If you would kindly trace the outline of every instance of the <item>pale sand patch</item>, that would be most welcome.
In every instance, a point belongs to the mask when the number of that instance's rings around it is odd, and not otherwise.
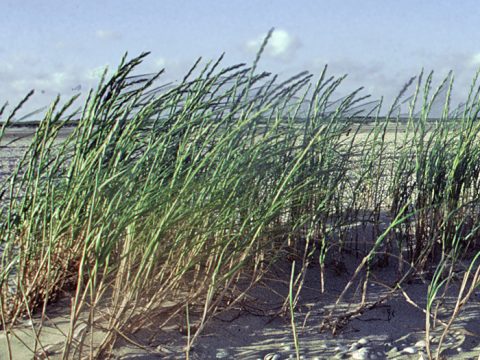
[[[417,359],[425,336],[425,316],[422,311],[406,301],[404,296],[399,292],[383,303],[350,320],[335,336],[328,332],[320,332],[319,328],[326,314],[350,278],[358,259],[354,254],[346,254],[339,260],[346,266],[335,271],[332,266],[327,272],[326,293],[322,294],[319,289],[319,265],[313,265],[308,269],[304,288],[296,309],[295,317],[301,352],[305,359],[323,359],[338,358],[341,351],[346,349],[344,358],[352,358],[356,347],[367,348],[370,358],[385,359]],[[221,313],[209,323],[191,351],[191,359],[262,359],[269,353],[279,354],[281,359],[286,359],[295,354],[289,315],[275,317],[274,312],[280,308],[288,291],[288,275],[291,264],[287,259],[276,266],[269,279],[249,292],[250,298],[236,308]],[[130,335],[132,340],[142,345],[143,349],[125,341],[119,341],[114,350],[114,359],[170,359],[185,358],[184,347],[187,342],[187,336],[179,330],[181,326],[179,317],[178,323],[162,329],[149,328]],[[477,359],[480,353],[480,294],[477,290],[475,298],[471,299],[455,322],[445,345],[447,359]],[[40,336],[43,346],[49,347],[52,360],[59,357],[54,350],[61,348],[62,339],[68,328],[68,316],[58,303],[50,309],[51,321],[46,322]],[[367,301],[375,301],[388,292],[384,286],[394,281],[395,271],[391,267],[377,269],[369,287]],[[424,308],[426,303],[427,283],[419,277],[402,287],[407,295],[419,306]],[[360,301],[356,283],[334,315],[341,315],[354,308]],[[14,359],[30,359],[31,354],[20,341],[12,338]],[[31,330],[20,326],[14,333],[32,348],[34,341]],[[455,298],[454,288],[442,307],[444,313],[451,311]],[[8,359],[4,332],[0,336],[0,359]],[[437,336],[442,328],[439,324],[432,335]],[[199,314],[192,310],[192,319]],[[361,339],[362,346],[353,345]],[[445,314],[440,317],[446,320]]]

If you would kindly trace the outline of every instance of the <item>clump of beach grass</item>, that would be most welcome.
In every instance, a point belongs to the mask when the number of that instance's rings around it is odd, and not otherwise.
[[[70,357],[80,315],[87,312],[90,335],[97,324],[107,331],[104,339],[96,343],[94,356],[107,351],[119,334],[133,332],[145,325],[149,318],[167,311],[172,315],[184,310],[184,303],[191,304],[190,318],[196,321],[191,338],[193,342],[224,299],[241,298],[242,292],[234,284],[245,276],[253,283],[262,277],[272,259],[294,239],[321,209],[346,169],[342,148],[349,150],[340,137],[348,123],[339,121],[343,110],[355,102],[355,93],[342,101],[337,110],[324,117],[328,96],[340,84],[322,75],[315,87],[308,125],[299,121],[300,106],[309,89],[310,74],[300,74],[278,85],[270,75],[241,65],[220,69],[220,60],[201,67],[197,62],[191,72],[198,70],[198,75],[163,93],[149,92],[159,74],[133,84],[129,80],[130,73],[144,59],[143,55],[130,61],[124,60],[110,79],[103,79],[97,89],[91,92],[81,115],[68,138],[60,139],[58,133],[73,117],[67,113],[74,98],[61,108],[57,99],[38,126],[29,147],[6,183],[2,215],[2,238],[6,246],[2,256],[1,308],[3,329],[10,329],[20,317],[39,309],[44,314],[48,303],[69,290],[71,294],[71,321],[63,352],[64,357]],[[170,300],[180,304],[167,310],[162,305]],[[94,339],[82,338],[86,348]]]
[[[70,112],[75,97],[62,106],[57,98],[37,127],[29,145],[12,174],[3,183],[1,199],[1,221],[0,305],[2,326],[8,338],[19,320],[39,313],[42,321],[31,327],[37,341],[31,352],[47,354],[39,338],[48,303],[67,294],[71,298],[69,330],[62,348],[64,359],[87,352],[94,358],[110,352],[118,337],[124,338],[149,324],[154,317],[166,319],[157,328],[186,312],[188,333],[187,354],[210,318],[220,310],[235,305],[286,251],[295,253],[299,260],[296,275],[292,266],[288,300],[297,353],[298,343],[293,311],[309,262],[319,262],[322,278],[319,288],[325,291],[325,260],[328,253],[360,249],[353,224],[373,224],[372,241],[363,243],[365,255],[353,277],[363,277],[364,292],[375,261],[395,255],[398,260],[398,286],[415,271],[423,270],[429,261],[438,261],[440,274],[464,255],[478,252],[478,227],[473,220],[479,216],[479,92],[475,81],[462,115],[452,118],[449,111],[452,77],[447,77],[435,91],[431,92],[432,74],[419,77],[407,118],[400,118],[393,109],[381,117],[381,103],[367,114],[355,110],[366,100],[356,91],[332,105],[332,96],[345,78],[328,77],[326,67],[315,82],[309,73],[301,73],[279,84],[272,74],[257,71],[257,64],[266,41],[251,68],[243,64],[222,68],[222,58],[204,65],[198,60],[180,84],[167,90],[155,88],[161,73],[139,78],[131,76],[147,54],[122,62],[110,79],[104,75],[97,88],[91,91],[80,115]],[[452,321],[462,306],[478,283],[478,264],[472,260]],[[428,113],[445,85],[448,89],[443,116],[432,123]],[[443,283],[438,274],[431,285],[428,314]],[[3,122],[0,141],[9,127],[24,101]],[[59,135],[75,119],[74,125],[66,138]],[[333,308],[327,323],[336,330]],[[369,306],[364,295],[360,308]],[[97,328],[103,329],[100,338],[94,335]],[[414,114],[421,102],[420,115]],[[360,313],[358,309],[343,317]],[[373,124],[361,122],[374,118]]]

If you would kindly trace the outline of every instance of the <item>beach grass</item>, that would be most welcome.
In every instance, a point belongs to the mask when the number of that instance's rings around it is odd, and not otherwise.
[[[316,80],[304,72],[278,84],[275,76],[257,71],[261,50],[253,65],[222,66],[222,58],[205,64],[197,61],[179,85],[164,91],[155,90],[163,72],[133,81],[132,76],[147,54],[129,60],[125,57],[112,77],[103,77],[97,88],[91,91],[79,117],[70,112],[76,97],[61,105],[57,98],[36,128],[28,146],[8,178],[2,180],[0,234],[3,247],[0,266],[0,305],[2,330],[9,335],[21,319],[46,315],[48,305],[67,295],[71,299],[69,331],[63,345],[63,359],[75,356],[84,351],[96,359],[109,353],[119,337],[127,337],[161,314],[167,321],[186,311],[188,334],[187,354],[208,322],[219,310],[235,304],[268,272],[271,265],[288,252],[299,259],[291,274],[289,306],[298,357],[298,344],[293,313],[297,294],[309,263],[318,262],[322,273],[322,290],[327,279],[323,277],[326,255],[349,250],[362,251],[364,258],[354,275],[367,283],[375,263],[396,261],[399,283],[432,264],[439,264],[428,294],[428,314],[452,275],[451,269],[462,260],[471,260],[452,322],[479,283],[479,232],[480,150],[478,114],[480,110],[479,88],[476,77],[461,115],[450,116],[450,96],[454,78],[450,76],[432,90],[433,74],[422,74],[408,85],[416,86],[407,119],[400,118],[394,107],[384,116],[380,105],[366,114],[354,110],[366,100],[357,90],[331,106],[343,78],[328,77],[326,67]],[[430,120],[431,106],[447,86],[443,116],[435,121]],[[366,242],[354,235],[355,224],[373,224],[372,241]],[[0,132],[0,146],[23,103],[6,115]],[[58,135],[76,116],[75,125],[66,137]],[[31,351],[46,354],[45,345],[39,341]],[[337,324],[334,310],[326,322],[333,329]],[[32,327],[33,336],[40,337],[41,323]],[[87,329],[78,336],[80,323],[87,322]],[[97,327],[103,330],[101,339],[93,336]],[[432,325],[427,315],[426,328]]]

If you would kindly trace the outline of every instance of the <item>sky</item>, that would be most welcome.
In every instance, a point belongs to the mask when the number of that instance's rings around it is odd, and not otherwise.
[[[259,68],[288,77],[306,69],[317,76],[327,63],[331,75],[349,74],[339,91],[339,96],[364,85],[364,92],[378,98],[393,99],[410,77],[418,74],[423,69],[434,70],[437,83],[452,69],[455,75],[454,98],[459,101],[464,97],[480,64],[480,7],[476,0],[449,1],[443,0],[362,0],[275,0],[135,0],[67,0],[0,0],[0,103],[16,104],[31,88],[36,92],[27,109],[49,104],[58,93],[65,99],[79,92],[84,93],[95,84],[104,68],[115,69],[125,51],[132,57],[146,51],[152,52],[139,69],[137,73],[149,73],[165,68],[165,75],[160,79],[166,83],[180,79],[199,56],[207,62],[225,52],[224,66],[242,62],[251,63],[266,33],[271,27],[275,28]]]

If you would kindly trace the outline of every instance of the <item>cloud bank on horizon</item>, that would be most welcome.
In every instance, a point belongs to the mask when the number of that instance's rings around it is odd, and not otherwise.
[[[338,2],[330,0],[320,2],[279,0],[275,3],[233,0],[227,3],[209,0],[188,2],[142,0],[136,3],[108,0],[98,4],[92,0],[65,2],[51,0],[48,4],[27,0],[21,3],[10,0],[5,0],[4,9],[8,16],[0,24],[1,35],[0,50],[0,102],[16,103],[32,88],[37,93],[30,103],[30,108],[48,104],[59,93],[66,99],[77,92],[85,92],[96,83],[107,65],[112,72],[126,51],[133,57],[144,51],[152,52],[140,69],[140,73],[153,72],[165,68],[164,83],[180,79],[200,55],[206,61],[226,52],[225,65],[252,61],[270,28],[275,27],[260,64],[263,69],[288,77],[305,69],[318,74],[327,63],[332,75],[349,74],[341,90],[346,93],[362,86],[375,97],[384,96],[392,100],[406,81],[423,69],[436,71],[438,83],[452,69],[455,73],[455,95],[461,99],[480,64],[480,49],[475,34],[477,30],[476,16],[480,11],[475,1],[467,0],[459,4],[441,0],[431,5],[410,0],[390,4],[376,0]]]

